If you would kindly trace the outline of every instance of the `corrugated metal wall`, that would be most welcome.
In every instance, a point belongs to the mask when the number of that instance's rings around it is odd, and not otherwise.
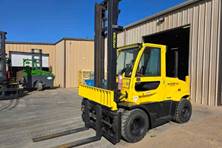
[[[218,96],[220,99],[220,100],[219,104],[222,105],[222,33],[220,33],[220,38],[219,36],[220,40],[219,38],[220,42],[220,44],[219,48],[220,52],[218,56],[220,57],[219,60],[219,74],[218,72],[219,78],[219,83],[218,92]],[[222,4],[221,2],[220,15],[220,28],[219,32],[221,32],[222,30]]]
[[[66,43],[66,83],[66,87],[68,88],[73,87],[77,87],[78,85],[78,72],[81,70],[95,70],[93,69],[94,65],[94,42],[92,41],[77,41],[67,40]]]
[[[67,88],[76,87],[78,86],[78,72],[83,69],[89,70],[93,70],[94,60],[93,61],[94,53],[94,43],[93,41],[81,40],[66,40],[66,39],[61,41],[55,45],[55,60],[56,58],[55,65],[55,73],[56,77],[55,81],[55,85],[58,86]]]
[[[55,66],[56,64],[55,69],[55,85],[57,86],[64,87],[64,62],[65,58],[64,60],[64,55],[65,41],[63,40],[61,41],[55,45],[55,59],[56,57]]]
[[[148,21],[132,27],[126,28],[126,30],[118,35],[118,46],[140,42],[142,42],[142,37],[163,31],[179,27],[181,26],[190,25],[191,29],[190,42],[190,65],[191,87],[191,93],[192,101],[196,102],[200,104],[204,104],[212,106],[216,106],[218,103],[217,95],[218,89],[218,85],[219,57],[219,38],[220,32],[219,28],[220,18],[221,0],[203,0],[201,1],[177,10],[164,14],[165,21],[159,25],[157,23],[158,17]]]
[[[26,52],[31,52],[31,49],[42,49],[43,53],[49,54],[50,55],[49,58],[49,66],[51,66],[54,74],[55,72],[55,47],[54,45],[46,44],[40,44],[24,43],[6,43],[6,51],[8,55],[9,51],[13,51]]]

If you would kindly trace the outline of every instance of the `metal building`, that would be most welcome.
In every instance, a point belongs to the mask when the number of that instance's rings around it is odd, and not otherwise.
[[[177,6],[161,12],[153,16],[144,19],[135,23],[129,25],[125,27],[123,32],[118,35],[118,46],[121,46],[134,43],[141,42],[149,42],[160,43],[172,46],[172,44],[182,44],[181,45],[188,55],[189,67],[189,74],[191,77],[191,97],[192,101],[197,103],[202,104],[213,106],[217,106],[222,104],[222,92],[221,88],[222,78],[222,58],[221,23],[222,12],[221,9],[221,0],[189,0]]]
[[[84,69],[93,71],[93,67],[94,47],[94,41],[92,40],[84,39],[68,38],[64,38],[55,43],[43,43],[21,42],[6,42],[6,51],[9,55],[10,50],[12,52],[22,52],[26,53],[31,51],[31,49],[42,49],[42,50],[44,54],[48,54],[49,56],[48,64],[52,69],[53,74],[55,74],[55,86],[59,86],[63,88],[68,88],[77,87],[78,85],[78,74],[80,70]]]

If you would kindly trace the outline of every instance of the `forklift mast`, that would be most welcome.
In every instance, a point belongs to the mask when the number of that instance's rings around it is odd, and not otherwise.
[[[31,52],[31,57],[32,55],[31,59],[23,59],[23,66],[25,67],[27,66],[31,68],[32,69],[37,69],[42,70],[42,64],[43,66],[42,61],[43,61],[42,59],[43,55],[42,53],[42,49],[32,49]]]
[[[32,68],[36,66],[38,67],[38,69],[42,70],[42,49],[32,49]],[[39,58],[36,58],[37,57]]]
[[[0,84],[1,84],[6,81],[7,77],[6,79],[6,57],[5,48],[5,44],[6,34],[8,33],[4,32],[0,32]]]
[[[107,69],[107,84],[106,88],[109,90],[113,90],[115,93],[117,86],[115,82],[116,82],[116,69],[117,47],[117,34],[120,30],[121,32],[122,27],[118,26],[118,16],[120,11],[118,7],[119,7],[119,1],[121,0],[106,0],[100,4],[96,4],[95,11],[95,58],[94,63],[95,79],[95,86],[101,88],[105,87],[104,86],[103,81],[104,83],[104,66],[105,68],[104,60],[105,54],[104,56],[105,50],[105,38],[107,38],[107,58],[108,62]]]

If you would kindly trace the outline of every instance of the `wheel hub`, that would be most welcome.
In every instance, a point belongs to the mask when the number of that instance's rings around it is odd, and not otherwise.
[[[145,121],[141,119],[137,118],[136,120],[135,118],[131,126],[131,130],[132,134],[138,136],[142,133],[145,123]]]

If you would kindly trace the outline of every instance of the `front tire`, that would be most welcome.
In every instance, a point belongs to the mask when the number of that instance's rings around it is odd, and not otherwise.
[[[176,108],[175,117],[174,116],[174,121],[178,123],[185,123],[189,121],[191,117],[192,113],[192,106],[190,102],[190,101],[185,98],[183,98],[178,104]]]
[[[122,113],[122,119],[121,117],[122,123],[121,128],[121,132],[123,139],[127,141],[127,142],[134,143],[139,141],[143,139],[147,132],[149,127],[149,122],[147,114],[143,111],[139,109],[135,109],[133,110],[127,111],[127,110]]]
[[[45,88],[44,87],[43,83],[38,81],[36,84],[37,91],[41,91]]]

